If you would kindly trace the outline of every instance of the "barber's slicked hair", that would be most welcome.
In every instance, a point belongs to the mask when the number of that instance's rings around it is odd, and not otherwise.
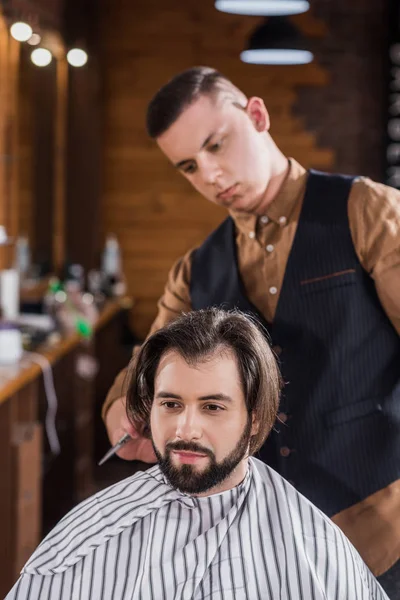
[[[235,354],[248,414],[259,423],[258,432],[251,438],[249,450],[253,455],[262,445],[272,429],[278,408],[282,381],[277,362],[266,338],[257,322],[239,311],[226,311],[216,308],[210,308],[184,314],[149,337],[131,363],[128,374],[129,380],[127,392],[127,415],[146,436],[150,432],[150,416],[154,395],[156,373],[161,359],[168,351],[175,351],[181,355],[189,365],[196,365],[228,350]]]
[[[242,92],[235,87],[233,83],[218,71],[212,68],[203,66],[188,69],[178,74],[160,89],[151,100],[148,105],[147,112],[146,123],[148,135],[155,140],[164,133],[177,120],[184,110],[199,98],[204,95],[211,96],[225,89],[230,89],[231,92],[236,89],[238,94],[243,96]]]

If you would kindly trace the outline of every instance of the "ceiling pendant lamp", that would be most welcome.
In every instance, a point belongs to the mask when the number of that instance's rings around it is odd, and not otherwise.
[[[310,63],[313,59],[313,55],[307,48],[306,41],[296,26],[287,19],[283,17],[272,17],[265,20],[253,33],[250,38],[247,49],[242,52],[240,56],[241,60],[246,63],[256,64],[279,65],[297,65]]]
[[[216,0],[215,5],[216,9],[223,12],[242,15],[265,16],[276,16],[300,14],[308,11],[310,6],[308,0]]]

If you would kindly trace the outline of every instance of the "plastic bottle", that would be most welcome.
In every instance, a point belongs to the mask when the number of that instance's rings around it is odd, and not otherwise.
[[[105,246],[102,257],[102,271],[104,284],[103,289],[106,296],[123,296],[126,292],[126,287],[122,271],[121,253],[118,241],[115,235],[111,234],[107,236]]]
[[[115,235],[109,234],[106,239],[105,245],[102,257],[102,269],[103,273],[109,277],[113,277],[118,278],[121,274],[121,260],[120,249],[118,241]]]
[[[16,246],[16,267],[20,274],[21,278],[27,277],[30,266],[30,252],[28,239],[22,236],[17,239]]]

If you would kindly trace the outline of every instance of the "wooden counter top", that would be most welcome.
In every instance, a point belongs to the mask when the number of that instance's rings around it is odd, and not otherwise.
[[[19,362],[13,365],[0,365],[0,405],[4,402],[11,396],[26,385],[38,377],[42,371],[40,366],[32,361],[27,354]],[[85,340],[76,333],[64,336],[60,341],[52,345],[45,344],[40,347],[34,352],[43,355],[52,365],[56,362],[73,348],[77,346]],[[99,330],[117,313],[121,310],[132,308],[133,303],[130,298],[125,297],[120,299],[114,299],[107,302],[101,312],[97,321],[94,326],[94,330]]]

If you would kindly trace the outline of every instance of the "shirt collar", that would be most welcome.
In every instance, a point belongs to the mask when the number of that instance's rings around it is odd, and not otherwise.
[[[265,215],[270,220],[280,225],[284,225],[288,223],[295,207],[298,201],[303,197],[307,179],[308,171],[292,158],[289,158],[289,167],[287,175],[278,193],[271,203],[268,207]],[[256,215],[237,211],[230,211],[230,214],[239,230],[247,235],[251,232],[255,232],[257,224],[261,217]]]

